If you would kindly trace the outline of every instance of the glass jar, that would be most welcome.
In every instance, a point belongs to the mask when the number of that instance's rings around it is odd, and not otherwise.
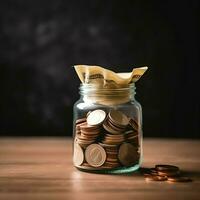
[[[102,88],[89,84],[80,84],[80,98],[74,105],[73,137],[73,162],[75,167],[82,171],[100,173],[119,174],[132,172],[136,170],[140,167],[142,158],[142,109],[140,103],[135,100],[135,84],[133,83],[125,87],[112,89],[108,88]]]

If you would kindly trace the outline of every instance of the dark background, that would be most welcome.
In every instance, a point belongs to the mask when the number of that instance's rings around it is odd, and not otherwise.
[[[13,1],[0,1],[0,136],[40,136],[53,135],[57,136],[72,135],[72,105],[79,97],[78,90],[79,80],[71,66],[75,64],[94,64],[104,66],[117,71],[131,71],[133,67],[148,65],[149,69],[137,84],[137,100],[143,105],[144,131],[144,136],[173,137],[184,137],[199,138],[200,129],[199,122],[200,109],[199,86],[199,73],[197,73],[199,66],[197,43],[199,36],[197,29],[198,24],[197,17],[199,10],[198,0],[168,1],[143,1],[139,0],[123,1],[112,0],[108,1],[75,1],[53,0],[44,1],[31,0],[23,0]]]

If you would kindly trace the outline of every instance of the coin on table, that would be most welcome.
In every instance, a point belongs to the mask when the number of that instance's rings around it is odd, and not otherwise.
[[[165,171],[163,172],[170,171],[179,171],[180,170],[179,167],[173,165],[169,165],[161,164],[160,165],[156,165],[155,168],[157,171],[162,171],[160,172]]]
[[[120,163],[125,166],[130,166],[134,164],[138,161],[139,157],[139,155],[137,151],[137,147],[136,149],[132,144],[128,143],[124,143],[120,145],[118,156]]]
[[[180,175],[180,171],[157,171],[158,175],[162,176],[166,176],[171,177],[172,176],[176,176]]]
[[[99,167],[103,165],[106,160],[106,153],[103,147],[97,144],[92,144],[88,146],[85,151],[85,158],[88,164],[94,167]]]
[[[129,123],[129,119],[126,115],[119,111],[115,110],[111,110],[109,113],[109,117],[112,121],[113,122],[116,124],[123,126],[127,126]]]
[[[145,178],[145,180],[150,181],[165,181],[169,179],[165,176],[149,175],[146,175]]]
[[[154,168],[150,168],[149,171],[150,175],[154,176],[158,176],[158,171]]]
[[[89,115],[87,117],[87,121],[88,125],[94,126],[96,125],[100,125],[105,120],[106,116],[106,115],[105,111],[98,109],[99,110],[95,110],[89,113]]]
[[[171,182],[190,182],[193,180],[188,177],[184,177],[178,176],[176,177],[168,177],[168,181]]]
[[[79,144],[78,145],[75,141],[74,146],[74,150],[73,161],[75,166],[78,166],[82,164],[84,160],[84,154],[82,149]]]

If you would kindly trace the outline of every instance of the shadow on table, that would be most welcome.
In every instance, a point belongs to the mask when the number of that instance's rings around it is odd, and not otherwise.
[[[188,171],[185,170],[181,171],[181,172],[183,176],[187,176],[195,180],[196,179],[200,179],[200,171]]]

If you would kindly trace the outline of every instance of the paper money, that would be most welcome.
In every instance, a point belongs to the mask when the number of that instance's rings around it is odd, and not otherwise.
[[[115,73],[115,72],[104,68],[99,66],[79,65],[75,65],[74,67],[79,78],[83,84],[94,84],[100,86],[101,86],[104,88],[121,88],[126,86],[131,83],[138,81],[148,68],[147,66],[143,67],[135,68],[131,71],[133,72],[123,73]]]
[[[84,100],[90,102],[94,102],[98,104],[107,105],[115,105],[125,103],[129,101],[130,101],[131,92],[129,89],[131,84],[133,84],[140,79],[140,78],[145,72],[148,68],[146,67],[135,68],[131,71],[133,72],[123,73],[116,73],[113,71],[104,68],[99,66],[78,65],[74,66],[74,67],[80,80],[86,91],[91,91],[86,93],[88,94],[84,96]]]

